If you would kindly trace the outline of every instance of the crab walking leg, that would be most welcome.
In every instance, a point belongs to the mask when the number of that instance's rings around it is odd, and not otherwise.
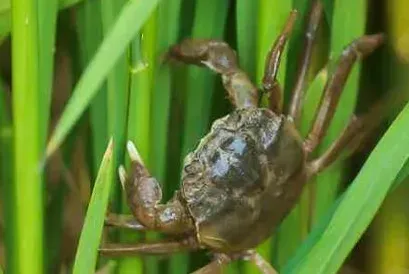
[[[264,74],[262,81],[262,86],[264,91],[269,93],[270,98],[269,99],[270,109],[276,113],[282,113],[282,93],[281,89],[277,80],[277,76],[282,54],[287,41],[290,34],[293,28],[297,15],[297,11],[293,10],[290,14],[283,29],[281,33],[276,40],[266,57],[266,60]]]
[[[237,107],[256,107],[258,103],[258,91],[245,72],[239,68],[235,51],[230,48],[228,44],[222,41],[210,39],[185,39],[182,42],[171,47],[167,53],[167,59],[174,59],[189,64],[201,66],[206,66],[217,73],[221,74],[224,87],[228,92],[229,98],[232,104]]]
[[[278,273],[262,256],[258,253],[254,251],[253,250],[247,258],[244,258],[254,263],[259,269],[263,274],[278,274]]]
[[[323,95],[321,98],[320,106],[316,113],[314,123],[304,143],[304,147],[307,154],[312,152],[322,140],[326,133],[333,116],[342,91],[348,76],[355,62],[360,58],[362,58],[373,52],[383,41],[383,34],[376,34],[374,35],[369,35],[363,36],[355,40],[344,49],[335,69],[326,84]]]
[[[295,124],[297,125],[299,121],[303,98],[304,98],[305,88],[309,66],[311,61],[313,47],[316,36],[317,31],[322,15],[323,7],[321,1],[315,0],[312,5],[311,9],[309,13],[307,25],[304,39],[304,43],[303,50],[300,60],[294,87],[292,93],[292,97],[289,109],[288,115],[293,118]]]
[[[149,230],[148,229],[137,221],[136,221],[134,216],[132,215],[110,213],[109,213],[108,213],[106,217],[105,218],[105,225],[119,228],[123,228],[141,231],[145,230]]]
[[[365,114],[361,117],[353,116],[350,121],[341,134],[321,156],[314,160],[308,163],[308,176],[310,177],[315,175],[323,170],[337,160],[346,147],[349,147],[351,153],[359,147],[363,142],[367,136],[380,122],[386,113],[387,103],[383,101],[379,101]]]
[[[165,242],[165,241],[153,243],[124,244],[107,244],[102,246],[99,250],[100,254],[107,257],[125,256],[140,255],[153,255],[168,254],[170,255],[176,252],[192,251],[199,249],[198,245],[192,241],[187,240],[185,241],[171,241]]]
[[[121,180],[125,180],[123,184],[131,210],[138,222],[149,229],[161,231],[170,234],[180,234],[194,230],[194,226],[185,208],[179,200],[176,193],[175,197],[166,204],[160,204],[162,197],[162,192],[159,184],[156,179],[152,177],[147,169],[144,165],[140,156],[134,144],[128,140],[127,148],[131,161],[131,172],[129,177],[121,176]]]
[[[223,268],[229,264],[232,261],[230,257],[224,254],[216,254],[216,258],[211,262],[203,267],[190,274],[219,274],[223,273]]]

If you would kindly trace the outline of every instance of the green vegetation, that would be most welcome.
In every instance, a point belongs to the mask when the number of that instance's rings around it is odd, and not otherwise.
[[[15,0],[0,2],[0,32],[2,56],[8,56],[7,43],[11,33],[11,69],[1,68],[0,82],[0,202],[4,217],[0,216],[0,245],[5,247],[7,268],[1,264],[0,273],[58,273],[64,269],[76,273],[92,273],[99,268],[109,273],[189,273],[207,263],[210,258],[206,252],[182,253],[163,258],[138,256],[113,260],[98,256],[106,211],[129,212],[116,173],[119,164],[130,165],[125,150],[126,140],[134,141],[146,165],[162,185],[164,198],[168,200],[179,187],[181,167],[185,156],[209,130],[212,121],[232,111],[219,77],[205,68],[183,66],[174,62],[165,62],[166,49],[186,37],[223,39],[236,49],[241,66],[260,87],[266,55],[292,9],[298,9],[298,18],[282,58],[278,79],[283,89],[284,109],[288,105],[303,44],[305,24],[312,1],[304,0],[283,1],[275,0],[246,1],[194,0]],[[307,185],[299,203],[271,237],[256,249],[281,273],[335,273],[345,264],[349,265],[348,256],[376,256],[368,265],[353,265],[364,272],[376,269],[378,274],[389,267],[409,267],[408,255],[396,260],[388,259],[388,253],[400,248],[397,241],[369,243],[373,248],[353,250],[364,233],[409,235],[409,214],[402,199],[381,210],[383,203],[398,193],[409,194],[406,180],[409,174],[409,105],[403,106],[407,99],[408,52],[405,37],[408,23],[402,14],[407,4],[398,0],[378,4],[362,0],[326,0],[308,77],[300,128],[303,137],[307,134],[324,87],[343,48],[354,39],[367,33],[383,31],[390,35],[390,43],[377,51],[363,63],[358,62],[352,70],[328,133],[316,153],[322,154],[340,133],[353,113],[366,111],[371,104],[392,90],[398,90],[402,104],[393,106],[387,120],[373,133],[357,156],[337,162]],[[161,239],[164,235],[152,232],[142,233],[110,229],[104,238],[112,242],[134,242]],[[226,268],[228,273],[259,273],[250,263],[237,262]],[[383,231],[384,226],[371,223],[381,208],[379,223],[388,222],[388,214],[399,213],[407,218],[397,218]]]

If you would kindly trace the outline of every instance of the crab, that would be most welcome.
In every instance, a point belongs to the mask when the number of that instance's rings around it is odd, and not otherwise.
[[[241,259],[252,261],[264,273],[276,273],[273,267],[253,249],[267,239],[296,204],[304,186],[310,179],[334,162],[346,147],[356,147],[368,131],[367,126],[371,115],[353,116],[342,133],[322,155],[313,159],[312,154],[325,136],[349,73],[354,63],[374,51],[383,41],[383,34],[365,35],[346,46],[326,84],[311,130],[304,141],[297,129],[300,117],[308,67],[310,62],[313,43],[322,12],[321,1],[315,1],[309,14],[303,52],[288,113],[282,114],[281,89],[276,77],[282,52],[293,27],[297,14],[295,10],[291,12],[280,35],[266,57],[265,73],[262,82],[262,91],[269,94],[269,108],[259,107],[260,89],[255,86],[243,70],[239,67],[235,51],[225,42],[212,39],[187,39],[171,47],[167,53],[167,58],[199,66],[204,66],[221,75],[228,97],[235,109],[228,115],[215,121],[210,131],[200,142],[195,150],[187,155],[184,161],[181,186],[170,201],[161,204],[162,195],[160,183],[150,174],[132,141],[127,143],[127,150],[131,160],[131,166],[129,174],[122,165],[119,169],[119,175],[132,215],[107,214],[106,225],[139,230],[155,230],[171,236],[171,240],[132,244],[104,244],[100,249],[101,254],[107,256],[118,256],[140,254],[160,254],[207,249],[214,255],[214,260],[194,273],[217,273],[230,262]]]

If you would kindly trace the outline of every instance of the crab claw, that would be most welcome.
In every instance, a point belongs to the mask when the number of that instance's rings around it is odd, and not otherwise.
[[[135,145],[132,141],[129,140],[127,143],[127,149],[129,156],[130,157],[132,162],[138,162],[143,165],[143,161]]]

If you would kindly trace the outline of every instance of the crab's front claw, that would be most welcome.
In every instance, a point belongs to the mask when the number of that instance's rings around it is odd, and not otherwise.
[[[118,171],[121,182],[126,194],[128,204],[133,214],[141,225],[146,228],[172,233],[182,233],[193,228],[188,212],[180,201],[177,196],[166,204],[160,204],[162,197],[162,191],[159,183],[149,172],[145,166],[141,157],[135,145],[131,141],[127,141],[127,151],[131,160],[131,168],[128,174],[123,166],[120,166]]]
[[[130,206],[138,216],[150,215],[155,214],[151,212],[160,201],[162,197],[162,192],[158,181],[153,177],[145,166],[141,157],[136,147],[132,141],[127,141],[127,148],[128,154],[131,160],[131,168],[129,176],[123,166],[120,166],[118,172],[123,187],[127,195]]]

